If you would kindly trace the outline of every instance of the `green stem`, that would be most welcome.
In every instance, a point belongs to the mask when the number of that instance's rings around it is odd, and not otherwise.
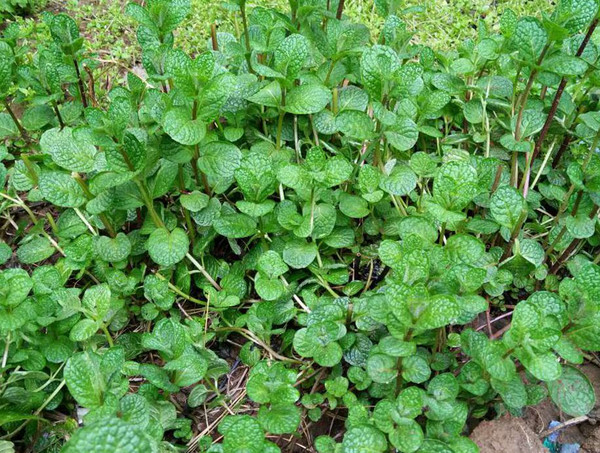
[[[4,102],[5,107],[11,118],[14,123],[19,131],[20,134],[25,141],[28,142],[30,141],[29,135],[27,133],[19,120],[12,109],[9,103],[7,97],[6,99],[5,97]]]
[[[73,177],[81,188],[84,194],[89,201],[95,197],[90,191],[86,183],[79,174],[73,172]],[[105,214],[98,214],[98,217],[110,236],[112,238],[116,237],[116,233],[114,228],[109,219]]]
[[[195,245],[196,231],[188,210],[182,206],[181,207],[188,230],[190,237],[192,248],[193,249]],[[179,165],[179,187],[182,194],[185,190],[185,187],[183,169],[182,165]]]
[[[254,73],[251,63],[251,49],[250,38],[248,28],[248,23],[246,13],[246,0],[241,0],[240,7],[244,36],[246,50],[245,55],[248,67],[249,73]]]
[[[281,89],[282,95],[281,102],[278,121],[277,129],[276,142],[276,150],[279,150],[281,147],[281,140],[283,124],[283,121],[285,113],[284,109],[286,100],[285,91],[284,87]]]
[[[550,46],[549,42],[543,49],[538,59],[536,67],[531,70],[525,89],[517,101],[516,106],[518,110],[514,133],[514,137],[517,142],[521,140],[521,127],[522,119],[532,87],[538,72],[538,68],[541,64]],[[516,187],[518,183],[518,162],[517,153],[515,150],[512,155],[511,168],[511,184]]]
[[[512,246],[518,235],[520,231],[522,226],[527,218],[527,212],[525,209],[521,214],[517,223],[511,235],[511,236],[504,249],[504,251],[500,261],[501,262],[508,258],[512,250]]]
[[[29,158],[26,154],[21,154],[21,158],[23,162],[27,169],[29,175],[34,183],[35,186],[37,186],[39,181],[38,182],[38,177],[34,167]]]
[[[134,177],[134,181],[139,188],[144,203],[153,221],[156,226],[162,228],[166,228],[165,224],[154,208],[153,201],[149,193],[145,183]]]
[[[160,279],[167,282],[168,286],[169,286],[170,290],[177,294],[181,297],[191,302],[201,305],[205,305],[208,303],[207,302],[193,297],[187,294],[180,290],[177,286],[173,284],[169,281],[163,276],[159,273],[155,271],[155,275]]]
[[[330,63],[330,65],[324,81],[324,84],[327,85],[330,79],[331,75],[333,71],[337,60],[336,59],[332,59]]]
[[[105,335],[105,336],[107,339],[110,348],[114,346],[114,342],[111,335],[106,326],[107,325],[102,324],[101,329]]]

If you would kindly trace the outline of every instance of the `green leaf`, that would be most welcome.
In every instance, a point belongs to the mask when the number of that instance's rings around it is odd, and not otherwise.
[[[342,213],[349,217],[354,218],[362,218],[366,216],[370,213],[367,201],[360,197],[356,196],[344,192],[340,194],[340,202],[339,207]]]
[[[189,211],[194,212],[200,211],[208,206],[210,197],[206,194],[198,191],[193,191],[192,193],[186,194],[181,195],[179,199],[183,207]]]
[[[511,43],[515,49],[517,49],[521,58],[530,64],[534,64],[538,59],[542,51],[548,40],[548,34],[539,20],[532,17],[523,17],[517,21],[514,33],[511,39]]]
[[[195,386],[192,390],[188,396],[187,401],[188,406],[193,408],[198,407],[203,404],[207,397],[209,392],[205,385],[201,384]]]
[[[343,353],[341,346],[336,342],[334,341],[322,347],[318,347],[314,352],[313,357],[316,363],[322,366],[327,367],[333,367],[340,363]]]
[[[588,378],[580,371],[573,367],[565,366],[560,378],[554,381],[547,383],[551,398],[558,406],[562,411],[574,417],[588,414],[594,407],[596,399],[594,390]]]
[[[82,302],[83,306],[97,315],[101,319],[107,314],[110,308],[111,296],[111,292],[110,287],[106,284],[100,284],[98,285],[92,286],[86,289]]]
[[[524,153],[529,152],[533,149],[533,145],[531,141],[517,141],[514,136],[514,133],[509,133],[504,135],[500,139],[500,144],[510,151],[519,152]],[[516,118],[514,121],[516,122]]]
[[[14,445],[12,442],[3,440],[1,441],[0,442],[0,453],[15,453]]]
[[[439,169],[437,174],[434,179],[433,192],[435,202],[447,210],[452,211],[459,211],[465,208],[474,197],[478,190],[477,170],[468,162],[464,161],[451,161],[445,164]]]
[[[491,380],[491,384],[494,390],[498,392],[507,406],[511,408],[518,409],[525,407],[527,403],[527,394],[525,386],[520,377],[516,376],[514,378],[508,381],[503,381],[492,378]]]
[[[447,239],[445,250],[449,259],[454,262],[474,265],[485,253],[485,244],[476,237],[465,234],[456,234]]]
[[[528,109],[523,112],[520,124],[520,138],[523,139],[531,136],[540,131],[545,123],[546,115],[541,111]],[[511,118],[511,126],[514,134],[515,134],[519,117],[516,115]]]
[[[234,213],[223,215],[214,221],[213,226],[216,232],[221,235],[230,238],[242,238],[251,236],[257,233],[257,224],[255,219],[245,214]]]
[[[562,371],[561,366],[555,354],[551,352],[545,353],[535,353],[517,354],[520,360],[529,372],[538,379],[545,381],[554,381],[560,376]]]
[[[428,380],[431,374],[431,370],[426,360],[422,356],[414,355],[402,359],[402,377],[409,382],[418,383],[422,383]]]
[[[53,204],[60,207],[78,207],[85,203],[86,199],[83,190],[75,180],[67,173],[56,171],[43,171],[39,178],[39,188],[41,193],[44,198]]]
[[[132,248],[130,238],[124,233],[118,233],[114,239],[106,236],[101,236],[97,237],[94,246],[96,252],[101,259],[108,262],[116,262],[124,260],[130,255]]]
[[[563,27],[567,29],[570,34],[576,33],[586,27],[596,15],[598,11],[598,3],[594,0],[564,0],[558,3],[551,17]]]
[[[40,140],[40,145],[43,152],[49,154],[55,163],[66,170],[80,172],[89,172],[94,169],[95,158],[97,151],[91,139],[91,134],[87,131],[83,129],[73,129],[66,127],[62,129],[55,128],[45,131]]]
[[[293,80],[297,78],[309,55],[309,44],[307,39],[303,36],[299,34],[292,34],[281,41],[274,53],[274,69],[285,76],[289,80]]]
[[[179,227],[170,232],[165,228],[159,228],[154,230],[148,239],[147,245],[149,254],[153,261],[162,266],[168,267],[180,262],[188,252],[189,248],[189,240],[185,231]]]
[[[264,433],[258,421],[254,418],[246,415],[240,416],[227,416],[219,426],[219,432],[224,435],[223,447],[225,452],[237,452],[260,453],[264,453]]]
[[[391,356],[396,357],[406,357],[412,355],[416,353],[416,344],[412,342],[404,341],[396,338],[392,336],[387,336],[380,341],[379,346],[380,350],[384,353]]]
[[[13,51],[11,47],[8,43],[3,41],[0,45],[0,95],[6,96],[11,85],[13,80],[13,74],[15,66],[15,61]]]
[[[275,434],[293,433],[297,429],[300,423],[300,409],[292,404],[274,404],[269,407],[263,405],[259,408],[258,415],[258,419],[265,431]]]
[[[299,269],[307,267],[313,262],[317,255],[318,250],[316,244],[313,242],[308,242],[300,240],[293,240],[286,244],[283,251],[283,260],[290,266],[295,269]]]
[[[392,48],[380,45],[374,45],[366,50],[362,55],[360,62],[361,70],[361,77],[364,87],[373,100],[381,100],[383,94],[385,90],[385,85],[387,81],[393,78],[400,65],[398,57]]]
[[[240,163],[234,173],[235,179],[246,200],[256,202],[260,202],[274,192],[277,181],[273,166],[272,159],[265,153],[252,151],[244,153]]]
[[[519,191],[513,187],[508,185],[503,185],[498,188],[491,198],[490,205],[491,216],[501,225],[507,228],[511,231],[514,229],[523,213],[526,208],[526,203]]]
[[[0,265],[4,264],[11,258],[12,254],[12,250],[10,246],[4,242],[0,240]]]
[[[423,442],[424,438],[424,434],[422,428],[416,421],[408,419],[403,419],[401,424],[400,422],[394,431],[389,435],[390,443],[401,452],[410,453],[417,451]]]
[[[282,296],[285,291],[285,287],[283,284],[283,282],[278,279],[267,277],[260,273],[256,275],[254,283],[256,291],[261,298],[265,300],[270,301],[276,300]]]
[[[572,237],[580,239],[588,238],[594,235],[595,232],[596,218],[591,219],[586,215],[578,215],[574,217],[572,216],[567,216],[565,223],[567,230]]]
[[[269,107],[274,107],[276,108],[280,106],[282,98],[282,94],[281,87],[279,81],[272,81],[257,92],[247,98],[248,101],[261,105]]]
[[[461,313],[460,303],[454,295],[445,295],[441,294],[439,295],[431,296],[424,311],[420,315],[415,325],[418,329],[433,329],[442,327],[446,325],[455,323],[458,319]]]
[[[70,393],[77,401],[81,406],[91,409],[102,406],[105,383],[102,374],[100,360],[99,356],[91,352],[80,352],[72,356],[67,362],[65,366],[63,375]]]
[[[98,329],[98,324],[94,321],[90,319],[83,319],[73,326],[69,334],[70,340],[75,342],[80,341],[86,341],[94,335]]]
[[[427,391],[436,399],[441,401],[446,400],[453,400],[459,395],[459,382],[453,374],[449,373],[443,373],[432,378],[427,387]]]
[[[261,256],[258,260],[257,266],[258,270],[262,272],[270,278],[276,278],[286,273],[289,269],[278,253],[272,250],[269,250],[261,255]]]
[[[174,140],[179,143],[186,145],[195,145],[201,142],[205,135],[206,131],[206,126],[200,119],[193,119],[190,111],[186,108],[178,107],[167,112],[164,116],[162,125],[166,133]]]
[[[385,130],[385,135],[390,145],[400,151],[406,151],[411,149],[417,141],[419,134],[417,126],[410,118],[399,118],[394,124],[393,126]]]
[[[17,256],[20,262],[26,264],[33,264],[47,259],[53,255],[55,251],[55,249],[47,238],[42,236],[38,236],[20,246],[17,251]]]
[[[382,453],[387,451],[388,445],[384,434],[374,427],[367,425],[357,425],[359,426],[354,426],[347,431],[342,442],[342,453]]]
[[[11,117],[8,113],[0,112],[0,140],[9,137],[15,137],[19,135],[19,131],[16,125]]]
[[[397,362],[396,358],[386,354],[379,353],[370,356],[367,362],[367,371],[370,377],[374,382],[381,383],[388,383],[393,381],[398,374]]]
[[[366,113],[354,110],[346,110],[341,112],[336,116],[335,123],[338,130],[345,135],[356,140],[365,140],[372,136],[374,129],[374,122]]]
[[[417,182],[417,176],[409,166],[405,165],[396,165],[389,175],[383,177],[379,185],[381,189],[390,194],[398,196],[404,196],[409,194],[415,189]]]
[[[305,84],[292,88],[287,95],[284,110],[289,113],[296,114],[314,114],[319,112],[324,109],[331,100],[331,91],[326,87],[320,84],[314,83]]]
[[[63,453],[79,453],[85,451],[100,453],[114,453],[118,452],[139,453],[158,453],[158,447],[155,442],[148,436],[144,432],[141,428],[115,417],[105,417],[100,421],[83,427],[77,430],[62,450]]]
[[[198,167],[203,172],[212,180],[218,183],[219,193],[228,188],[233,181],[235,172],[241,164],[242,154],[238,147],[231,143],[217,141],[213,141],[203,146],[201,150],[201,154],[198,160]]]
[[[583,74],[587,69],[588,65],[584,60],[578,57],[560,54],[558,55],[554,55],[544,60],[543,67],[546,71],[554,72],[562,76],[575,76]]]

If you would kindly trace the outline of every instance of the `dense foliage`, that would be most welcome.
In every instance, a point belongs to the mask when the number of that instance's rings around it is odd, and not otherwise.
[[[4,19],[8,17],[12,17],[16,15],[32,13],[36,9],[41,7],[45,4],[46,0],[0,0],[0,19]]]
[[[0,448],[49,451],[80,452],[140,453],[184,450],[228,453],[289,451],[289,434],[308,437],[306,425],[337,419],[338,432],[317,437],[312,444],[319,453],[471,453],[478,449],[466,436],[466,420],[514,413],[550,397],[565,414],[586,414],[596,403],[592,385],[577,368],[589,351],[600,351],[600,232],[597,223],[600,200],[600,129],[598,48],[590,38],[597,24],[597,0],[564,0],[542,20],[505,11],[495,34],[481,21],[477,38],[443,53],[412,43],[396,0],[376,2],[386,22],[375,44],[367,27],[343,19],[343,1],[328,8],[325,0],[290,0],[290,15],[263,8],[249,9],[239,0],[240,37],[213,29],[205,49],[191,56],[174,47],[174,30],[191,12],[187,0],[154,0],[128,6],[127,13],[137,21],[144,75],[128,73],[126,82],[102,96],[75,21],[62,14],[45,16],[53,41],[29,49],[18,26],[8,26],[0,43],[0,93],[6,112],[0,113],[0,211],[5,219],[0,246]],[[194,412],[221,405],[233,414],[222,418],[217,431],[197,429]],[[240,363],[250,368],[242,397],[233,399],[222,388]],[[235,359],[227,361],[220,345],[232,346]],[[255,410],[237,411],[246,398]],[[512,321],[500,330],[495,323],[500,318]]]

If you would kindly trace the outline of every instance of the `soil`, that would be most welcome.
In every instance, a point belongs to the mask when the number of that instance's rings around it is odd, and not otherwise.
[[[480,453],[548,453],[548,451],[543,445],[536,433],[532,431],[525,421],[521,419],[508,416],[496,420],[488,421],[484,421],[477,426],[471,435],[471,439],[480,447]]]
[[[471,439],[477,443],[482,453],[525,453],[529,452],[542,453],[548,453],[548,449],[544,447],[539,434],[548,428],[551,421],[564,421],[570,418],[561,412],[549,398],[536,406],[526,408],[522,418],[507,416],[494,420],[481,422],[474,430],[471,435]],[[596,424],[600,419],[600,368],[593,364],[589,363],[579,368],[587,375],[594,387],[597,397],[596,407],[588,414],[590,420],[580,424],[567,427],[561,431],[558,440],[560,444],[579,444],[581,448],[578,453],[600,453],[600,424]]]

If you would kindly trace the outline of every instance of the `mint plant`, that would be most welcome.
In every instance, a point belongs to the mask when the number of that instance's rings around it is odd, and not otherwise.
[[[23,29],[9,25],[0,42],[0,91],[5,111],[0,114],[0,167],[2,228],[0,286],[0,437],[18,448],[140,453],[191,450],[215,453],[291,451],[293,440],[342,413],[336,432],[316,437],[311,447],[320,453],[415,452],[471,453],[478,448],[468,437],[467,421],[521,411],[549,397],[567,415],[585,415],[595,406],[594,388],[577,366],[600,347],[600,282],[598,217],[600,113],[596,94],[598,49],[592,37],[598,21],[597,0],[563,1],[541,19],[504,12],[497,30],[480,21],[477,38],[442,53],[412,42],[403,17],[411,13],[392,1],[378,2],[386,23],[375,41],[367,28],[344,19],[344,2],[291,1],[289,14],[233,1],[240,19],[238,35],[213,30],[205,48],[190,56],[174,46],[174,33],[192,9],[186,0],[157,0],[127,6],[127,14],[136,21],[144,76],[130,73],[104,93],[93,56],[86,54],[76,22],[63,14],[45,16],[52,41],[30,49]],[[230,395],[223,383],[244,367],[243,396]]]

